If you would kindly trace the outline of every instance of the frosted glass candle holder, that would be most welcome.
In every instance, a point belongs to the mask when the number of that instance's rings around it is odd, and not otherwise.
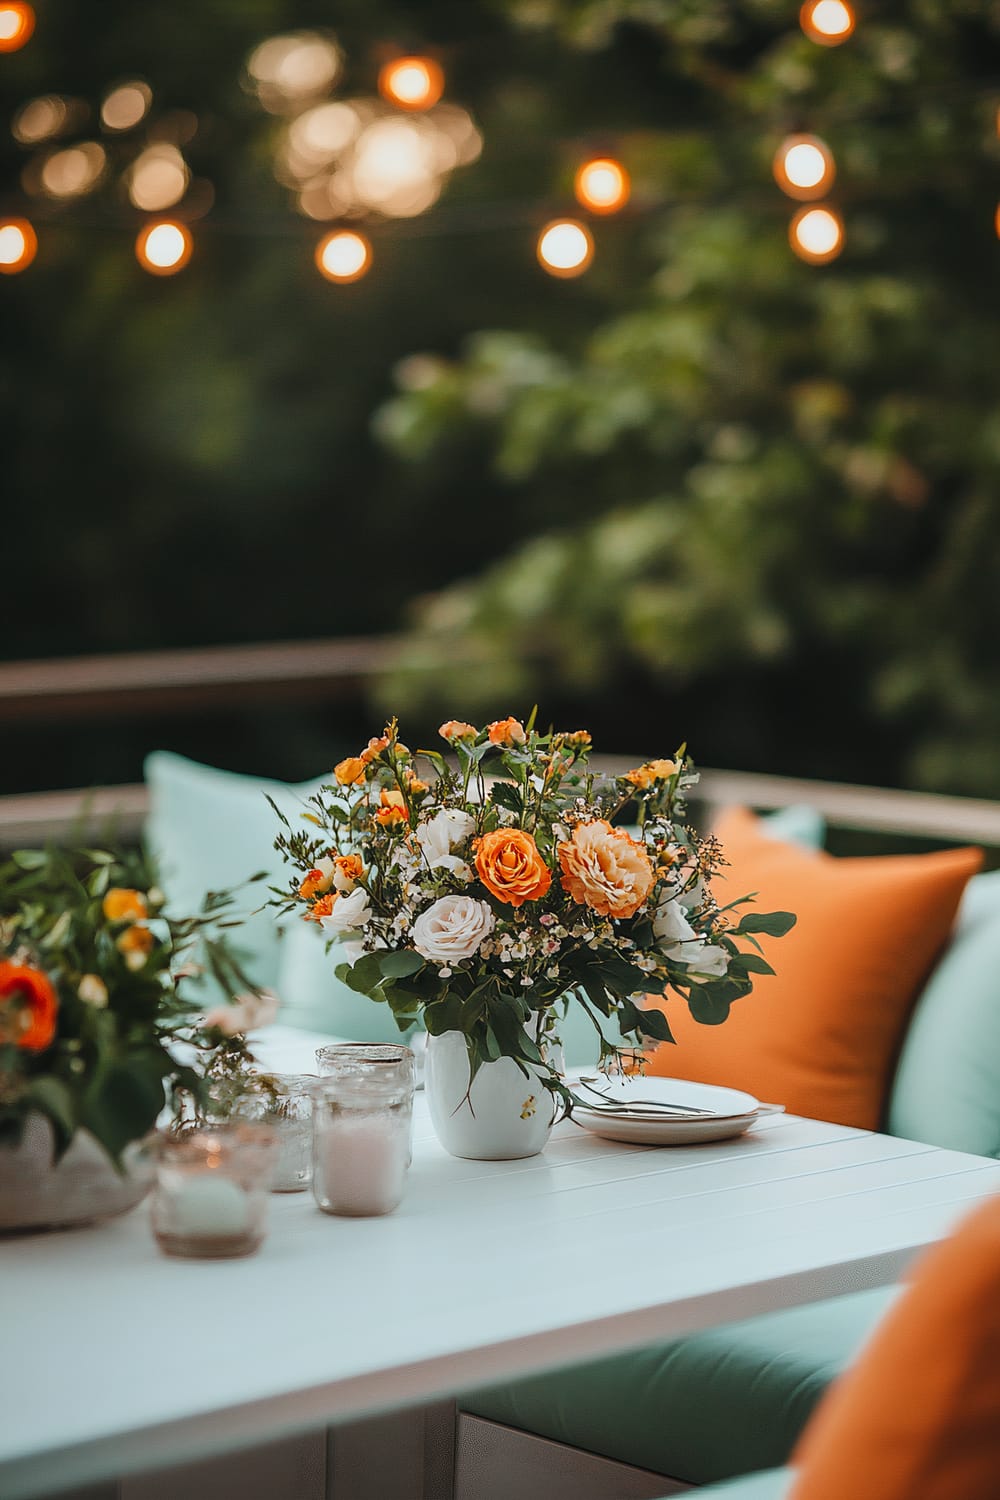
[[[414,1083],[413,1056],[409,1048],[390,1045],[347,1044],[323,1048],[316,1056],[323,1076],[314,1084],[313,1137],[313,1192],[319,1207],[326,1213],[347,1216],[373,1216],[391,1213],[402,1200],[411,1153],[412,1109]]]
[[[255,1076],[253,1089],[238,1101],[235,1112],[239,1119],[264,1123],[273,1128],[277,1137],[277,1158],[271,1192],[292,1192],[305,1190],[309,1185],[312,1173],[312,1088],[316,1075],[261,1073]]]
[[[151,1208],[153,1232],[160,1250],[176,1257],[216,1259],[245,1256],[257,1251],[266,1234],[269,1196],[278,1153],[277,1134],[267,1123],[233,1121],[160,1138]]]

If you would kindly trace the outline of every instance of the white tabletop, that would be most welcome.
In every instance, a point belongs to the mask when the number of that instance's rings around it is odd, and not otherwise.
[[[917,1249],[938,1238],[976,1201],[1000,1189],[1000,1163],[795,1117],[772,1116],[733,1141],[689,1147],[645,1148],[601,1140],[570,1123],[560,1124],[542,1155],[522,1161],[486,1163],[452,1159],[438,1146],[418,1094],[413,1163],[403,1204],[388,1218],[352,1220],[322,1215],[308,1193],[271,1198],[271,1231],[260,1253],[241,1261],[172,1261],[156,1251],[145,1205],[99,1227],[1,1241],[0,1494],[7,1500],[214,1453],[336,1421],[448,1395],[469,1386],[671,1336],[760,1311],[893,1281]],[[265,1058],[270,1066],[306,1066],[313,1039],[278,1037]]]

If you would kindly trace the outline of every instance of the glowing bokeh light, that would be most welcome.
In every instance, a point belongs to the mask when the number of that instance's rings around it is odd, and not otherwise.
[[[378,85],[379,91],[386,100],[400,108],[414,110],[427,110],[439,101],[444,90],[444,74],[439,64],[432,58],[421,56],[408,56],[394,59],[383,66],[379,72]]]
[[[79,196],[93,189],[103,173],[106,163],[106,153],[101,146],[93,142],[87,142],[55,152],[49,156],[42,167],[40,180],[43,191],[53,197],[64,198]]]
[[[355,145],[351,168],[355,193],[361,205],[398,217],[414,216],[430,207],[440,194],[441,186],[437,152],[438,132],[429,122],[389,115],[375,121],[364,129]]]
[[[331,102],[314,106],[295,118],[288,129],[289,160],[317,165],[331,161],[352,144],[361,130],[362,122],[357,110],[345,102]]]
[[[620,162],[609,158],[597,158],[584,163],[577,171],[574,182],[574,192],[577,199],[583,206],[596,213],[613,213],[621,209],[629,200],[631,189],[628,174]]]
[[[338,230],[324,237],[317,246],[315,260],[318,269],[328,280],[338,283],[349,283],[357,280],[365,274],[371,265],[372,251],[370,243],[363,235],[354,231]]]
[[[800,10],[800,23],[803,31],[809,39],[822,45],[835,46],[847,40],[854,31],[856,22],[852,7],[844,0],[807,0]]]
[[[778,185],[787,195],[802,200],[819,198],[829,191],[837,174],[833,156],[826,144],[817,137],[806,135],[794,135],[786,138],[776,152],[773,163],[773,174]]]
[[[16,274],[26,269],[34,260],[37,250],[37,238],[33,228],[29,221],[19,218],[0,219],[0,274]]]
[[[128,179],[129,196],[133,204],[144,211],[157,212],[173,206],[183,197],[190,179],[189,170],[180,152],[173,145],[157,144],[144,150],[129,170]]]
[[[844,241],[844,227],[839,215],[824,206],[800,209],[792,220],[789,231],[789,240],[794,251],[803,260],[816,265],[829,263],[841,253]]]
[[[566,278],[574,277],[583,273],[591,263],[594,251],[593,239],[587,227],[575,220],[556,220],[548,224],[540,233],[536,249],[538,259],[544,270],[553,275]]]
[[[301,32],[272,37],[260,44],[251,54],[246,69],[254,81],[262,104],[272,112],[281,112],[326,92],[339,75],[342,65],[341,51],[332,38],[317,32]]]
[[[6,0],[0,6],[0,52],[14,52],[23,47],[29,40],[35,29],[35,14],[32,6],[19,0]]]
[[[193,250],[193,239],[186,226],[175,221],[160,220],[147,225],[141,230],[136,241],[135,250],[138,261],[143,268],[155,275],[173,275],[187,265]]]
[[[21,144],[30,145],[40,142],[58,134],[66,123],[69,111],[65,100],[55,94],[32,99],[18,111],[12,124],[12,134]]]
[[[137,125],[147,114],[152,102],[152,91],[145,82],[138,80],[120,85],[107,94],[101,107],[101,121],[108,130],[125,131]]]

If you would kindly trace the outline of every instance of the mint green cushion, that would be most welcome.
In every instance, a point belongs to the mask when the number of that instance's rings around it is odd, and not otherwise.
[[[268,897],[267,883],[286,884],[287,872],[272,843],[281,826],[265,795],[270,795],[293,824],[301,812],[307,797],[322,784],[323,779],[295,785],[233,773],[200,764],[172,752],[156,751],[147,756],[143,767],[151,804],[145,832],[146,844],[156,857],[169,911],[184,915],[198,911],[207,891],[236,887],[258,871],[267,870],[269,880],[246,887],[239,895],[239,912],[246,920],[230,935],[233,946],[241,951],[248,973],[261,986],[276,988],[279,966],[279,928],[273,908],[260,909]]]
[[[684,1481],[698,1484],[783,1464],[815,1404],[832,1378],[844,1369],[894,1296],[894,1290],[882,1288],[774,1313],[547,1374],[460,1395],[459,1407],[479,1416]]]
[[[280,963],[275,987],[282,1003],[280,1018],[283,1024],[324,1032],[349,1040],[372,1043],[399,1042],[404,1039],[388,1006],[356,992],[336,978],[335,967],[344,960],[342,944],[335,944],[326,952],[326,939],[315,923],[293,920],[287,929],[281,947]]]
[[[958,927],[923,989],[908,1026],[889,1099],[887,1127],[891,1134],[979,1155],[1000,1156],[1000,914],[978,918]]]
[[[699,1499],[716,1500],[782,1500],[789,1494],[794,1472],[788,1468],[779,1468],[750,1474],[699,1489],[698,1494]]]
[[[967,884],[960,904],[957,921],[960,930],[965,930],[970,927],[1000,916],[1000,870],[992,870],[973,876]]]

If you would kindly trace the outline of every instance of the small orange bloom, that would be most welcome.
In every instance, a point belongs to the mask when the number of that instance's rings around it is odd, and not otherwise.
[[[677,766],[675,761],[668,759],[660,759],[645,763],[642,767],[626,772],[625,779],[640,789],[647,789],[656,782],[667,780],[677,772]]]
[[[449,742],[476,738],[478,732],[474,726],[464,721],[449,720],[441,725],[438,732],[441,737]]]
[[[405,774],[407,788],[411,795],[421,795],[425,793],[429,790],[428,784],[421,780],[412,769],[407,768]]]
[[[336,893],[330,892],[320,897],[313,902],[309,911],[304,914],[304,920],[318,922],[323,918],[331,914],[337,897]]]
[[[389,738],[383,734],[383,736],[370,738],[368,745],[360,754],[360,760],[366,765],[388,747],[389,743]]]
[[[128,955],[148,955],[154,945],[154,936],[151,930],[147,927],[137,924],[130,927],[120,934],[116,941],[116,946],[128,959]]]
[[[405,800],[402,793],[395,789],[383,789],[380,793],[380,807],[375,811],[374,816],[375,821],[385,828],[400,822],[406,821],[407,815]]]
[[[605,819],[576,825],[571,840],[558,845],[557,854],[562,871],[561,884],[571,898],[599,914],[619,918],[632,917],[648,896],[655,879],[653,868],[643,845],[621,830],[612,828]]]
[[[47,975],[33,966],[0,960],[0,1041],[13,1044],[23,1050],[42,1051],[50,1045],[55,1036],[58,1001],[55,990]]]
[[[365,779],[365,769],[366,763],[363,757],[346,757],[334,767],[334,776],[338,783],[345,786],[358,784]]]
[[[123,921],[133,922],[145,919],[148,914],[147,904],[144,896],[137,890],[126,888],[110,888],[104,896],[102,906],[103,914],[108,921],[116,922]]]
[[[511,717],[506,719],[490,723],[488,727],[489,742],[496,745],[511,746],[523,745],[527,739],[524,728],[520,721]]]
[[[338,891],[349,891],[364,874],[364,866],[360,855],[353,854],[345,856],[337,856],[334,861],[335,868],[334,883]]]
[[[333,876],[324,875],[323,871],[317,868],[311,868],[299,885],[299,895],[305,899],[310,899],[328,889]]]
[[[552,876],[530,834],[522,830],[502,828],[486,834],[474,841],[476,869],[484,885],[497,899],[519,908],[525,902],[542,898],[550,888]]]

